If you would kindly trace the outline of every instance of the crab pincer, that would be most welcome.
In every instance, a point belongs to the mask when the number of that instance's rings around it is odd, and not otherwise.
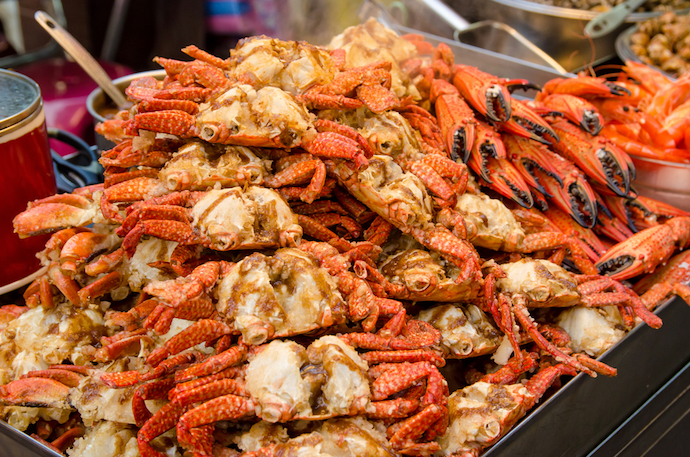
[[[546,144],[556,143],[559,141],[559,137],[544,119],[523,103],[511,98],[510,102],[512,114],[510,118],[500,124],[500,129],[524,137]]]
[[[444,142],[453,159],[459,158],[467,164],[470,154],[475,143],[475,126],[476,122],[473,111],[461,97],[456,87],[444,80],[436,79],[432,81],[430,98],[435,104],[435,113],[441,129]]]
[[[474,109],[494,122],[507,122],[511,117],[512,113],[510,92],[501,79],[470,66],[456,64],[453,69],[454,73],[452,81],[455,86],[463,97]]]
[[[583,98],[568,94],[551,94],[542,99],[541,102],[544,106],[561,113],[569,120],[578,125],[586,132],[592,135],[596,135],[600,132],[604,125],[604,121],[601,115],[595,106]]]
[[[529,187],[521,175],[508,159],[504,159],[488,157],[486,159],[486,167],[490,172],[493,178],[492,182],[486,185],[505,197],[510,198],[524,208],[531,208],[534,203]]]
[[[528,185],[549,197],[554,197],[542,185],[533,172],[534,169],[538,169],[555,180],[560,185],[562,185],[562,180],[550,159],[549,155],[543,152],[547,146],[526,138],[508,133],[504,133],[501,137],[506,148],[509,159],[518,171]]]
[[[536,168],[532,170],[547,193],[553,196],[552,201],[561,209],[567,213],[581,225],[587,228],[592,228],[597,220],[598,209],[596,197],[593,190],[587,181],[583,173],[568,160],[544,148],[543,152],[547,155],[557,171],[562,185],[553,177]]]
[[[632,162],[626,152],[616,146],[611,142],[600,136],[592,136],[565,120],[561,120],[552,124],[553,129],[563,140],[553,145],[555,150],[574,163],[594,181],[606,186],[618,196],[625,197],[630,193],[631,180],[634,175],[634,167],[631,171]]]

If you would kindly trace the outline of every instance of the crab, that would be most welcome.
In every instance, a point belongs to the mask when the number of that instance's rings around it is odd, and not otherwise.
[[[563,375],[575,375],[574,370],[562,364],[546,367],[530,378],[526,384],[516,383],[495,384],[481,380],[451,394],[448,400],[450,423],[446,434],[439,439],[442,455],[478,456],[482,450],[494,444],[510,430],[539,400],[554,381]]]
[[[359,200],[385,220],[416,239],[422,245],[437,252],[447,260],[455,264],[461,270],[456,281],[461,282],[474,279],[478,280],[482,277],[479,268],[479,257],[472,245],[456,236],[443,226],[435,223],[435,214],[432,208],[432,201],[422,181],[411,173],[405,171],[389,156],[375,155],[366,168],[355,170],[344,161],[329,161],[329,170],[336,175],[340,184]]]
[[[376,269],[361,261],[355,263],[355,270],[361,277],[382,285],[388,296],[397,299],[419,301],[430,301],[451,302],[476,298],[481,287],[480,283],[476,281],[457,282],[457,277],[460,273],[459,269],[452,263],[447,261],[434,251],[428,251],[412,238],[407,235],[403,235],[384,245],[384,254],[381,258]]]
[[[568,248],[576,264],[582,271],[592,275],[597,272],[592,263],[592,258],[575,237],[554,231],[539,231],[527,234],[525,225],[517,220],[516,214],[527,223],[536,218],[543,225],[547,221],[542,217],[536,217],[533,212],[510,211],[500,200],[493,199],[484,194],[475,194],[467,193],[459,197],[454,210],[462,216],[468,233],[467,237],[474,245],[494,250],[500,250],[509,252],[528,253],[545,250]],[[593,259],[598,259],[594,253]]]
[[[483,311],[476,305],[456,303],[438,304],[422,311],[416,316],[419,320],[430,323],[433,327],[440,331],[443,339],[440,344],[446,358],[456,358],[460,359],[480,356],[494,352],[501,345],[502,335]]]
[[[295,246],[301,238],[302,230],[288,205],[278,193],[272,190],[256,186],[252,186],[244,190],[237,188],[220,189],[194,193],[185,192],[170,194],[161,199],[148,201],[133,208],[117,233],[125,238],[122,246],[130,256],[143,235],[150,235],[179,242],[184,245],[200,244],[219,251],[265,247]],[[191,206],[190,210],[183,206]]]
[[[178,149],[171,159],[167,161],[158,174],[158,178],[165,182],[170,191],[193,190],[204,190],[219,183],[222,188],[249,185],[260,185],[268,174],[264,161],[256,155],[256,151],[248,147],[238,146],[217,146],[196,141],[191,141]]]
[[[528,308],[542,308],[567,307],[578,305],[593,307],[615,305],[623,308],[630,307],[637,316],[654,328],[659,328],[662,323],[658,317],[647,310],[637,294],[625,286],[610,278],[594,275],[573,276],[560,267],[546,260],[530,259],[523,259],[517,262],[501,265],[501,269],[506,276],[496,279],[497,303],[493,303],[493,299],[489,298],[489,306],[496,322],[509,338],[515,354],[519,354],[517,338],[511,329],[513,316],[520,324],[539,347],[551,354],[559,361],[595,377],[594,369],[604,374],[610,373],[609,370],[591,363],[587,358],[570,356],[548,341],[540,332],[535,322],[528,313]]]
[[[468,172],[466,166],[457,163],[444,156],[443,150],[431,150],[427,153],[422,152],[424,142],[414,131],[405,117],[396,111],[388,111],[378,114],[371,113],[366,110],[361,109],[347,112],[330,111],[321,115],[336,118],[342,123],[355,129],[368,143],[376,154],[391,156],[404,170],[413,174],[423,181],[427,189],[435,195],[438,202],[452,202],[455,195],[463,193],[467,184]]]

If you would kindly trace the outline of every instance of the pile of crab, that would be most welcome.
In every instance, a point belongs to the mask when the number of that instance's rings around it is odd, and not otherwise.
[[[194,61],[156,60],[167,72],[163,81],[141,77],[126,90],[134,106],[98,128],[118,145],[102,155],[106,183],[35,201],[13,221],[19,237],[52,233],[40,258],[48,270],[24,291],[25,304],[0,307],[0,399],[3,419],[47,445],[72,456],[255,455],[476,455],[499,440],[564,374],[615,375],[617,371],[595,359],[641,321],[658,329],[662,321],[650,311],[671,293],[687,296],[684,253],[669,258],[690,243],[687,213],[634,195],[630,185],[635,172],[627,155],[596,134],[602,124],[595,108],[572,92],[618,97],[622,89],[594,78],[551,82],[531,105],[512,98],[510,89],[530,86],[524,81],[507,81],[455,63],[448,47],[433,47],[416,36],[401,37],[372,20],[334,38],[329,49],[263,37],[243,39],[225,60],[190,46],[184,50]],[[620,281],[653,272],[633,287]]]

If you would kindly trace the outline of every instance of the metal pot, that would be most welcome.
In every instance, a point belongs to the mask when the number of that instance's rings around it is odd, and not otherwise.
[[[39,86],[28,77],[8,70],[0,70],[0,159],[2,163],[0,170],[0,193],[4,201],[0,207],[0,282],[0,295],[29,283],[38,274],[40,263],[34,254],[44,248],[48,236],[36,236],[20,240],[14,232],[12,221],[15,216],[26,209],[29,202],[56,194],[56,185],[45,122],[45,115]]]
[[[107,119],[102,114],[104,109],[109,108],[108,104],[109,100],[106,96],[101,88],[97,88],[90,93],[86,102],[88,112],[90,113],[94,120],[94,125]],[[150,76],[160,80],[164,79],[166,75],[165,70],[161,69],[131,74],[112,81],[115,86],[124,93],[125,90],[131,82],[139,78]],[[102,135],[96,134],[95,140],[98,151],[108,150],[116,146],[115,144],[105,139]]]
[[[585,25],[599,13],[592,11],[550,6],[526,0],[495,0],[478,2],[473,0],[448,0],[449,4],[463,16],[478,19],[492,19],[503,22],[511,26],[552,57],[568,71],[575,72],[586,66],[600,63],[616,55],[615,38],[633,23],[645,20],[663,14],[660,12],[634,13],[629,15],[625,23],[609,34],[593,40],[586,38],[583,32]],[[677,10],[679,14],[689,9]]]

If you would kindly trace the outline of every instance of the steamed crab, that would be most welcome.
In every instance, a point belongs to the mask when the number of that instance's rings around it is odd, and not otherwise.
[[[149,201],[134,207],[117,233],[124,237],[123,246],[128,253],[133,252],[141,237],[146,234],[174,241],[183,244],[201,244],[216,250],[249,249],[263,247],[294,246],[301,237],[302,231],[296,217],[282,197],[275,191],[261,187],[253,186],[244,191],[239,188],[222,189],[196,193],[177,193],[168,195],[156,201]],[[192,207],[187,210],[184,206]]]
[[[580,356],[572,357],[564,353],[541,334],[535,322],[528,313],[528,308],[570,307],[576,305],[591,307],[617,305],[628,317],[633,312],[651,326],[658,328],[662,323],[657,316],[649,312],[637,295],[625,286],[610,278],[594,275],[585,275],[573,276],[560,267],[546,260],[530,259],[523,259],[517,262],[501,265],[502,275],[499,271],[495,284],[497,295],[497,304],[490,299],[489,306],[497,323],[508,337],[516,354],[520,353],[515,333],[511,330],[514,317],[540,347],[561,361],[577,369],[594,375],[590,367],[605,374],[610,373],[609,369],[592,363],[590,359]]]
[[[394,241],[389,241],[384,247],[384,252],[378,265],[378,269],[382,278],[373,270],[360,262],[356,266],[360,269],[367,269],[366,277],[376,282],[378,279],[390,297],[405,300],[451,302],[476,298],[481,287],[481,283],[474,281],[457,282],[460,271],[453,263],[447,261],[434,251],[428,251],[412,238],[406,235],[402,235]]]
[[[220,147],[196,141],[192,141],[179,148],[178,150],[159,172],[157,177],[165,182],[170,191],[191,190],[204,190],[209,187],[213,187],[217,183],[222,187],[230,187],[261,184],[267,173],[264,161],[256,155],[254,150],[248,147],[236,146]]]
[[[436,223],[431,199],[422,181],[414,174],[404,171],[391,157],[383,155],[375,155],[367,167],[357,170],[353,169],[346,161],[330,162],[329,168],[337,177],[339,182],[354,196],[382,218],[402,231],[409,234],[425,247],[436,251],[447,260],[459,267],[460,271],[457,281],[462,282],[473,278],[478,280],[480,276],[479,267],[479,257],[473,246],[466,241],[457,237],[446,228]]]

